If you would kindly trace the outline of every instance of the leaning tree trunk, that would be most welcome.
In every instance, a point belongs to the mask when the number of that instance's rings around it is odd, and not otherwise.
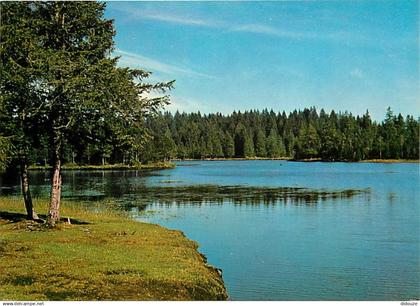
[[[29,183],[28,166],[26,156],[21,156],[20,159],[20,166],[21,182],[22,192],[24,200],[25,207],[27,212],[27,219],[30,220],[39,219],[36,213],[33,208],[33,205],[30,191],[29,187]]]
[[[61,138],[57,131],[55,134],[53,148],[54,156],[53,171],[51,187],[51,197],[49,211],[47,219],[47,224],[51,226],[55,226],[55,223],[60,220],[60,216],[59,212],[61,199],[61,185],[62,181],[61,174]]]

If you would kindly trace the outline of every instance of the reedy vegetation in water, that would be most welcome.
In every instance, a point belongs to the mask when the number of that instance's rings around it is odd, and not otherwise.
[[[290,187],[267,187],[245,186],[191,185],[193,186],[151,187],[144,188],[140,192],[142,198],[140,202],[147,203],[155,202],[160,203],[185,203],[190,204],[199,203],[221,203],[228,201],[237,204],[252,205],[284,203],[299,204],[316,204],[320,201],[345,199],[360,195],[366,195],[370,193],[369,189],[358,190],[354,189],[336,190],[320,190],[304,188]]]

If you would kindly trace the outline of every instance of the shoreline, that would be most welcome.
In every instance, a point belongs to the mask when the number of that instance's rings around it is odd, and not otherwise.
[[[190,161],[215,161],[213,162],[222,161],[266,161],[273,160],[295,162],[314,163],[312,162],[329,163],[382,163],[386,164],[399,163],[416,163],[420,164],[420,160],[394,159],[372,159],[356,161],[336,160],[323,160],[319,158],[305,159],[294,159],[285,157],[277,158],[255,157],[250,158],[214,158],[194,159],[190,158],[182,159],[171,159],[170,162],[158,162],[146,164],[131,165],[123,164],[92,165],[64,164],[61,169],[64,171],[69,171],[100,170],[104,171],[121,170],[138,170],[142,171],[155,170],[164,170],[176,168],[175,162]],[[44,171],[51,170],[52,166],[46,166],[32,165],[27,168],[31,171]]]
[[[358,162],[365,163],[420,163],[420,160],[416,160],[396,159],[373,159],[369,160],[363,160]]]
[[[171,162],[155,162],[157,163],[139,164],[135,165],[119,164],[94,165],[86,165],[68,164],[64,164],[61,168],[61,170],[160,170],[171,169],[175,167],[175,164]],[[52,166],[49,165],[47,166],[32,165],[27,168],[30,170],[51,170]]]
[[[249,158],[215,158],[193,159],[171,159],[171,162],[186,161],[236,161],[259,160],[277,160],[295,162],[306,162],[308,163],[313,162],[332,163],[336,163],[340,162],[345,163],[420,163],[420,160],[395,159],[370,159],[357,161],[337,160],[324,160],[320,158],[304,159],[295,159],[283,157],[281,158],[272,158],[254,157]]]
[[[20,197],[0,197],[0,228],[2,235],[0,242],[0,269],[4,272],[0,276],[0,300],[69,300],[78,301],[95,300],[99,301],[112,300],[154,301],[165,300],[227,300],[228,296],[221,274],[221,270],[209,264],[204,254],[198,252],[198,243],[186,237],[181,231],[169,229],[156,224],[147,223],[133,220],[127,214],[106,209],[97,201],[97,207],[88,209],[77,202],[64,201],[62,208],[62,220],[55,229],[48,229],[42,224],[32,221],[25,220],[24,208]],[[40,213],[47,207],[48,201],[38,199],[33,202]]]

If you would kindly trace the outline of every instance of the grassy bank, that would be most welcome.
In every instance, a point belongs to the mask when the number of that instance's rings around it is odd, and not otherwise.
[[[78,204],[67,202],[63,203],[62,217],[71,217],[70,224],[61,222],[57,229],[48,229],[42,224],[24,220],[22,200],[15,198],[4,198],[0,199],[0,272],[0,300],[207,300],[226,299],[227,295],[221,278],[215,269],[206,264],[206,260],[197,250],[197,243],[186,238],[181,232],[166,229],[157,225],[137,222],[129,219],[126,215],[104,210],[87,209]],[[34,201],[38,212],[46,211],[47,201]]]
[[[119,164],[92,165],[65,164],[62,167],[63,170],[156,170],[171,169],[175,167],[175,164],[170,162],[154,162],[156,163],[139,164],[141,163],[135,165]],[[31,170],[49,170],[53,168],[49,165],[47,166],[31,165],[29,168]]]

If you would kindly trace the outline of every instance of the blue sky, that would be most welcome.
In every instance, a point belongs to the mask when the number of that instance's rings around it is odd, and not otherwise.
[[[229,113],[235,110],[261,109],[265,108],[288,112],[297,109],[314,106],[318,109],[343,111],[347,110],[355,114],[363,114],[367,108],[375,120],[382,120],[388,105],[397,113],[420,115],[419,84],[419,56],[418,25],[419,9],[417,1],[395,1],[251,2],[108,2],[106,17],[114,19],[117,33],[115,55],[121,56],[120,65],[146,69],[153,72],[153,81],[176,80],[176,88],[171,92],[172,102],[168,109],[190,112],[199,110],[203,113],[216,112]]]

